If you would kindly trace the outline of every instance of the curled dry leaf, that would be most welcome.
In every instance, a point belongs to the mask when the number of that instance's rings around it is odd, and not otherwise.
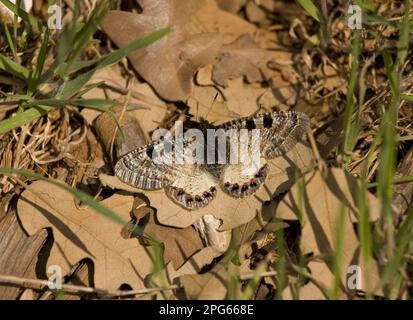
[[[142,280],[152,269],[152,263],[144,247],[140,245],[137,239],[125,239],[121,237],[122,226],[104,217],[89,207],[79,209],[76,205],[74,196],[58,187],[43,181],[35,181],[21,195],[17,205],[18,215],[23,227],[29,235],[33,235],[39,230],[45,228],[52,228],[54,240],[46,266],[55,265],[61,267],[63,274],[67,274],[79,261],[85,258],[90,258],[94,263],[94,282],[96,287],[112,290],[118,289],[122,284],[127,283],[134,289],[144,288]],[[133,202],[133,197],[129,195],[115,194],[101,202],[102,205],[113,210],[123,219],[128,222]]]
[[[196,228],[207,245],[214,247],[218,251],[223,253],[227,250],[230,244],[231,238],[231,230],[222,231],[218,231],[219,227],[221,226],[222,222],[214,217],[213,215],[208,214],[199,218],[194,224],[195,228]]]
[[[308,171],[313,167],[313,159],[311,149],[306,142],[300,142],[289,152],[285,156],[276,158],[268,162],[269,168],[269,173],[264,184],[254,195],[244,198],[234,198],[219,189],[215,200],[205,207],[194,211],[189,211],[183,208],[168,198],[163,190],[157,190],[151,191],[138,189],[125,184],[116,177],[103,174],[99,175],[100,180],[104,186],[125,190],[131,192],[137,192],[144,193],[149,200],[151,206],[157,209],[156,213],[158,221],[162,224],[179,228],[184,228],[193,224],[201,217],[207,214],[212,214],[216,219],[220,219],[223,223],[219,229],[220,231],[229,230],[246,223],[253,219],[262,209],[263,202],[270,200],[278,194],[287,190],[292,185],[295,170]]]
[[[239,257],[241,261],[249,258],[253,251],[263,247],[275,239],[275,232],[278,230],[288,228],[290,224],[284,223],[282,219],[279,219],[275,216],[276,212],[277,201],[275,200],[265,204],[260,212],[249,222],[239,227],[240,240],[241,246],[239,252]]]
[[[307,173],[303,178],[303,186],[301,192],[299,184],[295,184],[285,196],[277,208],[277,217],[289,220],[298,219],[301,206],[303,223],[300,246],[303,253],[312,253],[326,257],[325,263],[310,262],[316,278],[328,288],[332,285],[333,273],[333,267],[332,263],[340,212],[344,211],[345,216],[343,230],[343,263],[341,267],[341,288],[347,288],[347,270],[350,265],[362,265],[359,255],[360,246],[353,223],[358,221],[359,212],[357,204],[360,186],[355,178],[341,169],[331,168],[326,171],[326,178],[318,171]],[[369,268],[363,270],[363,280],[362,289],[367,291],[373,289],[378,277],[373,271],[378,269],[374,260]],[[367,191],[366,196],[366,202],[368,206],[371,221],[375,221],[379,218],[380,208],[380,201]]]
[[[192,78],[199,67],[209,64],[213,61],[222,44],[222,36],[217,33],[204,33],[190,34],[188,25],[190,18],[199,8],[203,1],[197,0],[182,1],[176,0],[139,0],[143,11],[139,14],[121,11],[111,11],[102,22],[101,26],[105,33],[115,42],[118,47],[124,47],[134,41],[160,29],[170,26],[172,30],[168,35],[146,47],[135,51],[128,55],[133,66],[144,79],[153,86],[158,94],[165,99],[173,101],[186,99],[192,91]]]

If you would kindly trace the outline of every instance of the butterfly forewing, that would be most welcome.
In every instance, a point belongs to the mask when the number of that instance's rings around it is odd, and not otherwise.
[[[231,128],[252,130],[256,129],[260,130],[260,138],[261,144],[260,146],[261,156],[268,160],[285,154],[294,147],[295,144],[302,139],[309,126],[309,119],[305,113],[290,111],[288,112],[277,112],[265,113],[250,117],[243,118],[225,123],[220,126],[227,129]]]

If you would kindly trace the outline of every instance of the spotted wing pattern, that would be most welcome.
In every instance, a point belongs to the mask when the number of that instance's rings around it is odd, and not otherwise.
[[[255,116],[243,118],[225,123],[217,127],[224,129],[260,129],[260,146],[261,160],[259,165],[247,163],[205,166],[184,164],[180,165],[175,164],[172,158],[177,145],[183,146],[184,149],[190,147],[194,140],[184,140],[181,145],[172,140],[168,149],[163,142],[158,142],[147,145],[132,151],[119,159],[115,166],[115,173],[117,177],[127,184],[146,190],[164,188],[168,197],[186,209],[195,210],[206,206],[215,198],[218,184],[221,189],[232,197],[246,197],[256,192],[265,181],[268,171],[266,161],[285,154],[302,138],[309,125],[309,118],[303,113],[290,111],[266,113]],[[158,155],[155,162],[154,154]]]
[[[164,188],[167,195],[174,201],[189,210],[196,210],[209,204],[215,197],[217,192],[215,179],[206,169],[196,165],[178,165],[174,164],[175,149],[181,146],[186,150],[195,142],[194,139],[179,141],[183,143],[177,143],[173,140],[168,142],[161,141],[146,145],[130,152],[119,159],[114,168],[115,174],[119,179],[129,185],[146,190],[152,190]]]
[[[260,129],[261,151],[261,155],[268,160],[286,154],[297,142],[301,140],[304,134],[309,127],[309,119],[307,115],[300,112],[289,111],[287,112],[273,112],[260,114],[256,116],[242,118],[225,123],[220,126],[225,129],[235,128],[236,129],[247,129],[251,130],[256,129]]]

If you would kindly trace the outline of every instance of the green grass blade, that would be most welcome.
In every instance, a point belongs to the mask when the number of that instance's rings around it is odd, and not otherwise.
[[[29,70],[27,69],[23,66],[13,61],[5,56],[1,54],[0,55],[0,70],[3,70],[27,82],[29,78]]]
[[[287,269],[287,265],[286,250],[287,244],[285,243],[284,230],[280,229],[276,231],[276,238],[277,252],[279,255],[276,267],[277,274],[276,283],[276,298],[280,300],[282,299],[282,295],[283,291],[288,284]]]
[[[43,32],[44,28],[43,24],[33,16],[29,14],[19,7],[14,4],[8,0],[0,0],[8,9],[23,20],[34,29],[38,31]]]
[[[38,58],[34,72],[31,76],[30,78],[28,90],[28,95],[32,95],[35,91],[39,82],[44,66],[46,58],[49,41],[50,29],[46,28],[43,39]]]
[[[160,39],[171,31],[170,26],[165,28],[161,29],[150,34],[141,39],[136,40],[125,47],[117,50],[113,52],[102,58],[98,65],[99,70],[104,67],[109,66],[120,61],[124,57],[130,53],[138,49],[143,48]]]
[[[334,273],[332,289],[330,291],[330,298],[336,301],[339,297],[339,293],[341,281],[342,268],[343,264],[344,256],[344,228],[345,224],[346,212],[350,208],[346,208],[345,201],[341,201],[339,217],[337,223],[335,227],[335,236],[336,234],[334,245],[334,254],[333,258],[334,264],[334,268],[333,266]]]
[[[319,22],[321,21],[321,15],[319,9],[315,6],[311,0],[298,0],[299,4],[316,20]]]
[[[354,117],[354,106],[355,104],[354,97],[356,89],[359,72],[359,60],[361,49],[361,36],[359,31],[355,31],[352,46],[352,62],[350,74],[349,87],[345,109],[344,118],[344,142],[342,146],[342,150],[344,162],[345,167],[350,159],[350,155],[355,145],[357,138],[359,130],[359,116]]]
[[[63,77],[69,76],[68,70],[70,70],[72,64],[77,61],[80,55],[84,48],[88,45],[91,38],[96,31],[101,20],[106,15],[109,10],[109,6],[106,5],[106,2],[98,2],[98,3],[90,15],[88,19],[84,25],[75,33],[73,32],[76,28],[80,24],[73,23],[73,28],[75,28],[71,30],[73,42],[73,46],[71,49],[66,62],[65,68],[63,71]]]
[[[409,43],[409,39],[408,35],[410,27],[409,17],[410,1],[406,0],[404,4],[405,11],[400,32],[399,42],[398,46],[399,50],[395,61],[393,62],[390,55],[387,51],[382,52],[392,95],[392,98],[389,106],[385,112],[380,127],[380,134],[382,141],[380,151],[380,158],[377,176],[378,185],[377,192],[382,204],[382,218],[384,222],[385,240],[385,252],[387,257],[390,261],[388,268],[393,269],[399,269],[402,257],[406,249],[406,245],[401,246],[395,243],[394,232],[392,201],[394,177],[397,155],[397,134],[396,130],[398,114],[398,110],[401,100],[401,94],[400,89],[402,68],[407,55],[407,50]],[[389,286],[392,290],[391,296],[393,293],[397,282],[397,278],[389,277]]]
[[[27,108],[39,106],[63,107],[67,105],[72,105],[91,108],[106,112],[110,110],[110,106],[111,107],[118,103],[112,100],[100,99],[70,99],[66,100],[52,99],[42,99],[27,103]]]
[[[0,135],[5,133],[11,130],[24,125],[25,124],[37,119],[48,112],[53,109],[53,107],[43,106],[37,106],[24,111],[20,113],[18,113],[14,116],[1,121],[0,124]]]
[[[16,47],[14,41],[13,41],[9,31],[6,23],[5,22],[3,23],[4,29],[4,33],[5,31],[7,41],[14,56],[15,57],[17,56],[17,52]]]
[[[401,98],[406,101],[411,102],[413,102],[413,95],[402,95]]]
[[[138,49],[145,47],[154,42],[160,39],[168,33],[170,32],[170,28],[168,27],[155,32],[141,39],[136,40],[127,46],[123,48],[117,50],[100,59],[97,63],[95,68],[87,72],[68,82],[65,86],[60,95],[62,97],[68,98],[73,96],[77,92],[89,81],[95,72],[118,62],[127,55],[132,52]]]
[[[36,179],[45,181],[58,187],[72,194],[81,201],[86,204],[92,208],[98,213],[107,218],[123,226],[127,223],[120,216],[110,209],[103,206],[98,202],[88,195],[59,181],[50,179],[35,173],[26,170],[10,168],[0,168],[0,174],[10,175],[11,174],[17,174],[28,177]]]
[[[26,110],[13,116],[6,119],[0,122],[0,134],[3,134],[15,128],[20,127],[32,121],[37,119],[42,116],[56,107],[64,107],[67,105],[73,105],[85,107],[95,109],[104,112],[108,112],[112,106],[116,105],[118,103],[116,101],[101,99],[75,99],[67,100],[47,99],[42,100],[37,100],[26,104]]]

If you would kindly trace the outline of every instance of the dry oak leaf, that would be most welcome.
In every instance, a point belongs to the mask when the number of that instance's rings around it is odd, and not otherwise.
[[[161,225],[156,223],[153,214],[150,214],[148,223],[143,227],[143,231],[148,235],[161,242],[164,243],[164,259],[165,263],[171,261],[175,270],[179,269],[184,264],[187,259],[197,252],[201,251],[204,247],[202,240],[197,232],[194,228],[190,227],[180,229]]]
[[[220,91],[216,87],[212,86],[194,86],[193,92],[187,103],[190,113],[195,116],[195,120],[204,119],[208,119],[209,123],[216,124],[226,122],[234,119],[241,116],[237,113],[229,110],[228,106],[220,96]]]
[[[216,1],[218,5],[221,9],[235,14],[239,11],[240,11],[242,7],[246,4],[248,0],[216,0]]]
[[[226,298],[227,294],[227,289],[226,285],[228,277],[228,273],[224,265],[218,263],[212,270],[204,274],[184,275],[175,279],[174,283],[183,288],[177,290],[176,295],[179,299],[192,300],[196,299],[201,300],[222,300]]]
[[[193,77],[198,69],[212,62],[217,54],[222,44],[222,35],[215,33],[206,33],[190,34],[187,25],[190,21],[190,17],[198,10],[203,1],[199,0],[182,1],[178,0],[141,0],[142,13],[138,14],[122,11],[110,11],[101,24],[103,30],[115,43],[119,47],[124,47],[134,41],[160,29],[170,26],[173,30],[164,37],[148,46],[130,53],[128,57],[136,70],[156,91],[163,98],[171,101],[184,100],[191,94]]]
[[[61,267],[63,274],[67,274],[79,261],[85,258],[90,258],[94,263],[94,282],[96,287],[111,290],[116,290],[125,282],[135,289],[145,288],[142,279],[152,271],[152,263],[143,246],[140,245],[137,239],[125,239],[121,237],[122,226],[104,217],[89,207],[83,208],[78,208],[75,203],[75,199],[73,195],[56,186],[43,181],[35,181],[21,195],[17,204],[18,215],[23,227],[29,235],[35,234],[39,229],[48,228],[53,230],[54,241],[46,266],[55,265]],[[130,217],[129,213],[133,204],[133,196],[115,194],[101,202],[102,205],[114,211],[127,222]]]
[[[176,278],[186,275],[199,274],[204,266],[211,264],[215,258],[222,255],[222,252],[218,251],[214,248],[210,246],[204,248],[196,253],[187,260],[181,267],[176,270],[170,262],[165,264],[163,271],[167,277],[170,285],[173,281]],[[155,273],[155,278],[157,271],[148,275],[147,278],[152,278]]]
[[[216,32],[222,34],[224,43],[229,43],[233,41],[243,34],[247,33],[252,34],[257,31],[257,27],[238,16],[229,12],[220,9],[215,0],[205,0],[200,8],[191,19],[193,20],[191,25],[195,28],[197,25],[203,32]]]
[[[251,34],[244,34],[233,42],[223,46],[218,56],[218,60],[214,65],[212,72],[212,80],[217,84],[224,87],[228,87],[228,80],[243,77],[250,83],[257,82],[261,82],[270,78],[281,76],[280,72],[268,67],[269,62],[273,66],[278,66],[278,70],[284,68],[290,72],[294,71],[291,66],[292,62],[291,58],[291,54],[280,49],[276,50],[267,50],[260,47],[252,38]]]
[[[360,186],[356,178],[338,168],[331,168],[326,170],[326,178],[318,171],[310,172],[303,176],[303,187],[301,193],[299,184],[295,184],[284,197],[277,208],[276,217],[283,219],[292,220],[298,218],[300,205],[302,209],[302,218],[301,249],[304,254],[312,252],[316,256],[320,255],[326,258],[323,263],[310,262],[311,272],[315,273],[315,277],[320,276],[317,280],[328,288],[332,285],[333,259],[333,253],[336,246],[336,235],[340,214],[344,208],[344,219],[343,263],[341,267],[341,288],[347,288],[348,266],[353,265],[362,265],[359,255],[360,246],[353,223],[358,221],[358,212],[357,201],[360,190]],[[379,218],[380,208],[380,201],[370,193],[366,191],[366,202],[368,206],[371,221],[375,221]],[[376,284],[377,277],[371,274],[376,265],[374,260],[369,269],[362,269],[364,282],[362,290],[371,290]]]
[[[267,63],[276,58],[275,53],[261,48],[259,46],[252,38],[250,34],[244,34],[233,42],[222,47],[218,60],[214,65],[212,72],[212,79],[215,83],[224,87],[228,87],[228,80],[243,77],[250,83],[264,81],[264,75],[267,68]]]
[[[183,208],[168,198],[163,189],[159,190],[144,190],[132,187],[120,181],[117,177],[100,174],[99,178],[103,185],[108,187],[115,188],[135,193],[144,193],[149,200],[151,207],[156,208],[156,216],[160,224],[181,228],[185,228],[193,224],[201,217],[207,214],[212,214],[216,219],[220,219],[222,223],[219,231],[230,230],[244,224],[252,220],[262,209],[264,202],[270,200],[277,195],[286,191],[293,182],[294,173],[297,168],[304,172],[312,169],[314,165],[312,153],[311,149],[305,141],[299,143],[289,152],[285,156],[276,158],[268,162],[269,168],[269,173],[264,184],[255,194],[245,198],[234,198],[219,189],[215,199],[207,206],[198,210],[190,211]]]
[[[203,267],[212,263],[215,258],[222,255],[222,252],[218,251],[212,246],[209,246],[204,248],[200,251],[196,253],[187,260],[184,265],[183,265],[177,270],[173,272],[169,273],[170,279],[173,279],[180,276],[184,275],[195,274],[200,273]]]
[[[294,293],[298,294],[298,299],[301,300],[326,300],[327,298],[323,293],[318,286],[311,281],[310,281],[303,286],[301,286],[299,291]],[[294,300],[296,299],[294,295],[293,294],[293,288],[292,286],[288,286],[283,290],[282,295],[283,300]],[[288,279],[290,283],[295,283],[297,282],[297,278],[289,276]]]
[[[124,101],[126,96],[130,91],[130,100],[127,108],[129,115],[135,118],[139,121],[141,128],[148,137],[152,131],[159,127],[159,123],[167,116],[168,108],[165,102],[158,97],[151,86],[146,83],[132,82],[128,83],[128,79],[121,74],[121,68],[116,65],[109,68],[106,68],[96,73],[87,84],[94,84],[104,81],[106,88],[96,87],[91,90],[84,95],[85,98],[94,99],[107,99]],[[98,116],[103,112],[86,108],[80,113],[87,119],[89,124]]]
[[[249,115],[256,113],[259,109],[258,102],[260,98],[268,89],[263,87],[258,84],[246,84],[242,78],[238,78],[233,80],[228,80],[228,87],[220,89],[226,101],[229,110],[238,114],[242,117],[251,116]]]

